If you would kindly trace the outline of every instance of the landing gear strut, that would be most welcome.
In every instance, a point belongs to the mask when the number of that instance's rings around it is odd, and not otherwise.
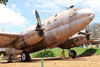
[[[69,53],[69,57],[72,57],[70,58],[75,59],[77,55],[75,51],[73,50],[68,49]],[[62,55],[61,59],[62,57],[62,59],[66,59],[65,52],[63,48]]]
[[[9,55],[8,59],[8,63],[11,63],[12,61],[12,55]]]
[[[74,50],[70,50],[69,53],[69,57],[72,57],[70,58],[75,59],[77,54],[76,53]]]
[[[62,54],[62,58],[63,60],[67,58],[66,57],[64,49],[63,48]]]
[[[27,62],[31,61],[31,59],[28,52],[24,51],[23,52],[21,55],[21,61],[23,62]]]

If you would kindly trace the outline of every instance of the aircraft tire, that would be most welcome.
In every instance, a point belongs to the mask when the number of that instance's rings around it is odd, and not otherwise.
[[[28,52],[24,51],[23,52],[21,55],[21,61],[23,62],[27,62],[31,61],[31,59]]]
[[[9,55],[8,59],[8,63],[12,63],[12,55]]]
[[[77,54],[76,53],[74,50],[71,50],[69,53],[69,57],[72,57],[70,58],[75,59]]]
[[[12,60],[8,60],[8,63],[12,63]]]

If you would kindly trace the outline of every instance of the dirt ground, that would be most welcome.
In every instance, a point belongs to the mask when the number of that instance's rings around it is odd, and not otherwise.
[[[69,59],[63,60],[59,58],[43,58],[45,59],[44,62],[44,67],[100,67],[100,55],[93,55],[95,56],[82,57],[78,57],[75,59]],[[23,62],[18,62],[8,63],[4,62],[0,63],[0,67],[41,67],[41,58],[33,58],[31,62],[21,63]]]

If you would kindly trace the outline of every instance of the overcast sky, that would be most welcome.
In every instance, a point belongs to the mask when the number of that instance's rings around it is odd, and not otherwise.
[[[95,14],[95,17],[93,21],[92,20],[92,24],[94,22],[100,22],[100,0],[8,0],[7,6],[5,6],[1,4],[0,5],[0,30],[1,32],[3,28],[4,29],[8,32],[19,32],[19,33],[25,29],[33,24],[37,23],[36,22],[35,13],[34,15],[34,11],[36,8],[39,12],[41,19],[42,20],[43,20],[54,14],[67,9],[64,7],[69,7],[71,5],[75,5],[74,9],[75,8],[89,8],[93,10],[94,10]]]

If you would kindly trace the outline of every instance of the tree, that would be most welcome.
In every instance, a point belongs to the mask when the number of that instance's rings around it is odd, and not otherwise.
[[[98,23],[93,23],[88,26],[89,33],[90,31],[92,35],[91,34],[91,38],[98,38],[96,39],[100,38],[100,24]],[[100,48],[100,45],[97,41],[97,43],[90,43],[93,45],[98,45],[96,46]]]
[[[100,24],[98,23],[94,23],[88,26],[89,33],[90,31],[92,34],[92,36],[90,37],[95,38],[100,38]]]
[[[8,1],[9,0],[0,0],[1,5],[2,4],[5,4],[6,5]]]

